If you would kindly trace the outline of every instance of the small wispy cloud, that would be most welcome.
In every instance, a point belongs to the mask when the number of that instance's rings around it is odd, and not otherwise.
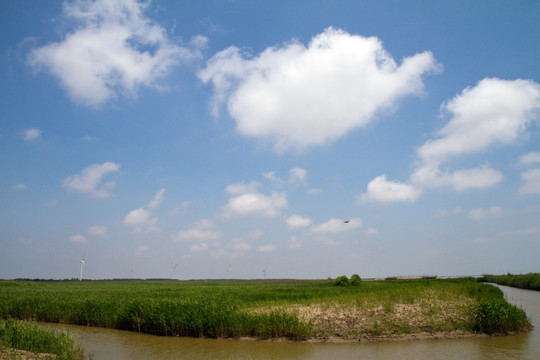
[[[382,175],[375,178],[368,183],[366,192],[360,195],[357,199],[360,203],[371,203],[388,204],[396,202],[415,202],[421,194],[421,190],[413,185],[390,180],[387,180],[386,175]]]
[[[525,166],[534,164],[539,163],[540,163],[540,152],[530,152],[523,155],[519,158],[519,164],[521,165],[525,165]]]
[[[174,241],[182,241],[189,240],[206,241],[217,240],[221,238],[223,234],[215,229],[215,226],[210,220],[206,219],[198,222],[191,228],[187,230],[178,232],[173,238]]]
[[[289,240],[289,248],[293,249],[297,249],[303,246],[303,240],[295,236],[291,236],[291,237]]]
[[[257,250],[260,252],[266,253],[275,251],[276,248],[275,245],[271,244],[266,244],[264,245],[260,245]]]
[[[435,216],[440,217],[444,217],[456,215],[460,214],[464,211],[463,207],[459,206],[457,206],[451,209],[444,209],[438,210],[435,214]]]
[[[67,189],[87,193],[95,197],[102,198],[110,197],[111,195],[110,190],[116,186],[116,184],[113,180],[102,184],[102,179],[108,174],[118,172],[121,166],[112,162],[106,162],[102,164],[94,164],[82,170],[81,173],[69,176],[62,181],[62,186]]]
[[[158,232],[162,230],[160,228],[155,226],[158,220],[157,218],[153,216],[153,212],[158,208],[162,201],[165,193],[167,189],[160,189],[154,196],[152,200],[144,207],[139,208],[131,211],[124,217],[123,222],[126,225],[133,227],[133,233],[138,233],[144,230],[146,232]]]
[[[106,235],[108,229],[107,226],[103,226],[93,225],[94,226],[90,226],[87,231],[88,233],[89,234],[95,236],[99,236],[101,237]]]
[[[358,218],[354,218],[349,220],[345,220],[334,218],[329,220],[318,225],[314,226],[310,229],[311,232],[316,234],[339,233],[350,231],[362,227],[362,220]]]
[[[286,223],[288,227],[292,229],[297,228],[303,228],[307,227],[311,225],[312,221],[309,217],[303,217],[299,215],[292,215],[286,219]]]
[[[308,173],[306,169],[296,167],[289,170],[289,183],[290,183],[295,186],[306,186],[307,184],[307,177]]]
[[[88,243],[86,239],[82,235],[78,234],[69,237],[69,241],[76,244],[86,244]]]
[[[255,215],[260,215],[268,217],[274,217],[278,215],[281,210],[286,208],[288,203],[286,194],[275,191],[267,195],[258,192],[251,186],[245,187],[236,185],[231,190],[231,186],[227,187],[227,192],[237,195],[230,198],[227,204],[223,209],[221,216],[225,218],[230,218],[238,216]]]
[[[502,207],[496,206],[491,206],[493,207],[485,208],[479,208],[471,210],[468,212],[468,216],[471,220],[478,221],[484,220],[490,217],[497,217],[502,215],[503,211]]]
[[[12,186],[12,190],[19,191],[25,190],[26,189],[26,185],[23,183],[18,183]]]
[[[42,131],[40,129],[36,128],[31,128],[29,129],[23,130],[22,135],[23,139],[28,142],[35,142],[40,140],[41,138]]]
[[[524,184],[519,188],[519,194],[524,195],[540,194],[540,168],[535,168],[521,173],[521,177]]]

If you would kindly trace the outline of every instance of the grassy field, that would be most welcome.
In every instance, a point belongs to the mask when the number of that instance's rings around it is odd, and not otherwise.
[[[514,275],[510,274],[504,275],[485,275],[478,281],[496,283],[501,285],[505,285],[519,288],[535,290],[540,290],[540,273],[528,273],[530,274]]]
[[[159,335],[222,338],[254,337],[259,339],[288,338],[292,340],[328,339],[360,340],[402,336],[421,333],[504,333],[524,331],[530,326],[523,311],[507,303],[500,290],[492,286],[478,283],[474,278],[454,279],[362,281],[355,286],[337,286],[330,280],[226,281],[130,281],[34,282],[0,281],[0,318],[13,318],[123,329]]]

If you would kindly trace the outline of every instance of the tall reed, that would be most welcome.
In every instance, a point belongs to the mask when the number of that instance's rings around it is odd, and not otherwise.
[[[22,321],[9,318],[5,320],[0,320],[0,348],[10,348],[31,351],[29,352],[54,354],[58,360],[80,360],[84,358],[83,351],[67,333],[58,333],[50,329],[46,329],[32,321]]]

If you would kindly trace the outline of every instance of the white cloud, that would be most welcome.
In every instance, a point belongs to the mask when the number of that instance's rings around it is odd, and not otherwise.
[[[206,38],[200,36],[193,38],[189,47],[180,47],[170,40],[165,29],[152,21],[143,14],[150,3],[131,0],[65,1],[63,11],[65,16],[76,21],[78,25],[73,31],[65,35],[62,41],[49,44],[33,50],[28,57],[29,64],[37,68],[45,68],[58,79],[73,100],[89,105],[98,105],[116,97],[120,93],[130,96],[135,96],[138,88],[142,86],[160,88],[158,81],[164,77],[175,64],[201,57],[200,50],[205,46]]]
[[[439,137],[427,141],[417,149],[418,163],[410,178],[411,185],[387,181],[384,175],[377,177],[369,183],[367,193],[361,195],[361,201],[389,203],[399,201],[415,202],[424,188],[448,186],[458,191],[489,188],[499,183],[504,177],[501,172],[486,165],[469,169],[453,171],[441,171],[441,164],[455,157],[483,151],[496,144],[506,145],[517,141],[526,131],[528,125],[538,118],[540,106],[540,85],[531,80],[503,80],[495,78],[485,78],[474,87],[469,87],[449,101],[443,104],[441,108],[452,115],[451,119],[438,133]],[[531,152],[520,160],[526,162],[536,161],[538,155]]]
[[[138,233],[144,229],[146,232],[161,231],[160,228],[155,226],[158,220],[156,217],[153,217],[153,212],[157,209],[161,202],[166,189],[161,189],[156,193],[151,201],[147,204],[146,208],[142,207],[131,211],[124,217],[123,222],[126,225],[134,227],[134,233]]]
[[[497,217],[502,215],[503,210],[501,207],[497,206],[493,206],[485,209],[483,208],[474,209],[468,212],[468,217],[472,220],[476,221],[480,221],[488,218],[489,217]]]
[[[82,170],[80,174],[71,175],[62,181],[62,185],[63,187],[71,190],[84,192],[96,197],[102,198],[111,196],[109,190],[115,186],[115,182],[112,181],[105,183],[99,188],[100,183],[105,176],[110,173],[119,171],[120,166],[118,164],[110,162],[106,162],[102,164],[94,164]]]
[[[42,132],[40,129],[36,128],[33,128],[29,129],[23,130],[22,135],[24,140],[28,142],[33,142],[38,141],[41,137]]]
[[[311,225],[312,221],[309,217],[304,217],[297,215],[292,215],[286,219],[286,224],[287,222],[288,227],[293,229],[296,228],[307,227]]]
[[[281,210],[287,207],[287,199],[285,193],[273,192],[269,195],[265,195],[257,192],[247,192],[234,197],[230,198],[221,215],[227,218],[236,216],[253,215],[261,215],[271,217],[278,215]]]
[[[26,185],[23,183],[18,183],[14,185],[13,184],[12,189],[17,191],[21,191],[26,189]]]
[[[312,233],[320,234],[335,233],[339,233],[348,231],[362,227],[362,220],[358,218],[347,220],[333,218],[318,225],[312,227],[311,230]]]
[[[253,231],[252,231],[246,235],[246,239],[252,240],[260,238],[265,234],[263,230],[258,229]]]
[[[289,182],[294,185],[307,185],[306,176],[307,178],[307,170],[303,169],[304,168],[294,167],[296,168],[292,168],[289,172]]]
[[[538,117],[537,111],[540,107],[540,85],[530,80],[524,80],[520,79],[511,81],[494,78],[485,78],[472,88],[468,87],[461,93],[443,105],[443,109],[452,114],[450,121],[438,132],[439,138],[428,141],[418,149],[418,155],[423,162],[429,164],[437,164],[447,160],[452,157],[469,153],[481,151],[496,143],[507,144],[514,142],[520,135],[524,133],[528,124]]]
[[[158,208],[161,203],[164,195],[166,191],[165,187],[157,192],[152,200],[147,204],[147,208],[150,210],[154,210]]]
[[[190,248],[190,252],[195,252],[195,253],[199,252],[203,252],[208,250],[209,247],[208,246],[206,243],[203,243],[199,244],[195,244]]]
[[[209,220],[205,219],[198,222],[192,228],[185,231],[181,231],[174,236],[172,240],[177,241],[192,240],[205,241],[216,240],[222,237],[224,235],[220,232],[215,230],[215,225]]]
[[[248,183],[243,182],[227,185],[225,191],[228,193],[232,195],[236,195],[246,193],[255,193],[260,185],[260,183],[255,181]]]
[[[312,188],[308,190],[308,194],[312,196],[317,196],[323,192],[323,190],[319,188]]]
[[[281,184],[282,182],[282,180],[276,175],[274,171],[270,171],[262,174],[264,178],[265,178],[277,184]]]
[[[174,207],[172,211],[171,210],[171,214],[185,214],[187,210],[191,205],[192,204],[188,201],[185,201],[180,204]]]
[[[140,227],[141,226],[151,226],[157,224],[157,218],[153,218],[151,211],[143,208],[139,208],[129,212],[124,218],[123,222],[127,225]]]
[[[460,214],[462,213],[464,209],[460,206],[457,206],[451,209],[445,209],[439,210],[436,212],[436,216],[441,217],[451,216]]]
[[[236,251],[241,251],[243,252],[248,250],[251,249],[251,245],[247,242],[239,238],[233,238],[227,245],[228,247]]]
[[[519,193],[523,195],[528,194],[540,194],[540,168],[536,168],[521,173],[521,177],[524,183],[520,188]]]
[[[494,186],[503,179],[502,173],[486,166],[475,168],[443,173],[437,166],[426,165],[416,169],[411,176],[411,179],[416,186],[425,188],[430,187],[434,187],[449,186],[453,188],[457,191],[461,191],[476,188],[482,189]]]
[[[90,226],[87,231],[88,233],[88,234],[96,236],[105,236],[108,230],[106,226],[102,226],[94,225],[95,226]]]
[[[214,90],[214,111],[216,115],[221,104],[226,102],[229,114],[236,120],[238,131],[244,135],[271,140],[278,151],[293,149],[299,150],[336,140],[352,130],[365,126],[372,121],[378,111],[392,107],[400,97],[411,94],[420,94],[423,89],[422,74],[439,69],[430,51],[405,58],[400,65],[385,51],[380,40],[374,37],[364,37],[329,27],[313,38],[307,47],[295,40],[283,45],[268,48],[253,58],[249,58],[236,47],[230,47],[218,53],[207,62],[207,66],[197,74],[204,83],[212,83]]]
[[[421,190],[412,185],[387,180],[385,174],[377,177],[368,183],[366,193],[361,194],[359,201],[365,203],[377,203],[388,204],[394,202],[414,202],[421,194]]]
[[[70,242],[78,244],[87,244],[87,241],[82,235],[78,234],[76,235],[70,236],[69,239]]]
[[[530,165],[538,163],[540,163],[540,152],[530,152],[525,154],[520,157],[519,162],[522,165]]]
[[[258,247],[258,251],[261,252],[273,252],[275,249],[275,245],[271,244],[265,244],[267,245],[262,245]]]

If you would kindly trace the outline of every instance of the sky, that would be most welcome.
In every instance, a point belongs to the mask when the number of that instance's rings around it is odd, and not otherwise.
[[[78,279],[81,259],[85,260],[84,279],[137,278],[168,278],[187,279],[324,278],[357,273],[362,277],[429,275],[448,276],[540,272],[540,3],[536,1],[211,1],[63,1],[7,0],[0,3],[0,278]]]

